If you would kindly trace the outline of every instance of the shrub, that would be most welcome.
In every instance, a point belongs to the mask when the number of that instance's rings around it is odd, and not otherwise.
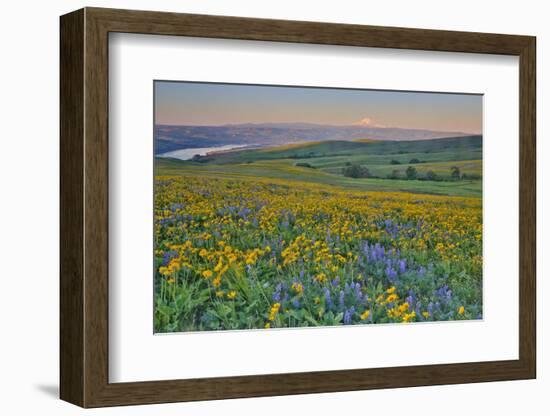
[[[343,175],[347,177],[356,178],[367,178],[371,177],[371,175],[367,167],[364,167],[360,165],[357,164],[353,164],[344,168],[343,169]]]
[[[409,166],[406,171],[406,175],[407,179],[412,180],[416,179],[417,177],[417,171],[415,167]]]
[[[459,180],[461,175],[460,174],[460,170],[457,166],[453,166],[452,168],[451,166],[451,178],[454,180]]]

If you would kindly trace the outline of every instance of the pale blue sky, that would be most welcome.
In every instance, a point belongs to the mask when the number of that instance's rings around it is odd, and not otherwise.
[[[155,123],[160,124],[187,125],[215,125],[243,123],[290,122],[302,122],[337,125],[363,124],[371,126],[409,128],[445,131],[458,131],[470,133],[480,133],[482,128],[482,95],[390,91],[292,87],[159,81],[155,81]]]

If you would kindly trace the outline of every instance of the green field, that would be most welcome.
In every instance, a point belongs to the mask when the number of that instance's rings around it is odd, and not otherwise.
[[[401,191],[405,192],[474,197],[480,197],[482,188],[482,145],[480,136],[399,142],[381,141],[334,141],[297,144],[268,148],[233,151],[214,154],[199,158],[197,162],[157,158],[155,167],[157,175],[194,175],[204,177],[218,177],[243,180],[274,179],[331,185],[356,191]],[[366,178],[351,178],[343,175],[342,170],[351,163],[367,167],[374,177]],[[465,179],[451,181],[451,167],[458,167],[461,174],[467,174]],[[417,170],[419,180],[407,180],[405,172],[410,165]],[[439,180],[424,180],[427,171],[434,172]],[[398,179],[386,178],[396,170]],[[418,163],[408,163],[413,159],[417,159]],[[299,166],[306,164],[311,167]]]

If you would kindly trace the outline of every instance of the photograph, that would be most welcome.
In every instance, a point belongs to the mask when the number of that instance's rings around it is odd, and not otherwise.
[[[168,81],[154,81],[154,332],[159,333],[446,321],[482,319],[482,95],[470,94]]]

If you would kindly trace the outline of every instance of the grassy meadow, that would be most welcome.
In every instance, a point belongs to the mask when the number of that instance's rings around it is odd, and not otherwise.
[[[156,158],[155,166],[155,332],[166,332],[438,321],[482,318],[482,145],[480,135],[470,137],[397,142],[369,140],[315,142],[223,152],[194,158],[190,161]]]

